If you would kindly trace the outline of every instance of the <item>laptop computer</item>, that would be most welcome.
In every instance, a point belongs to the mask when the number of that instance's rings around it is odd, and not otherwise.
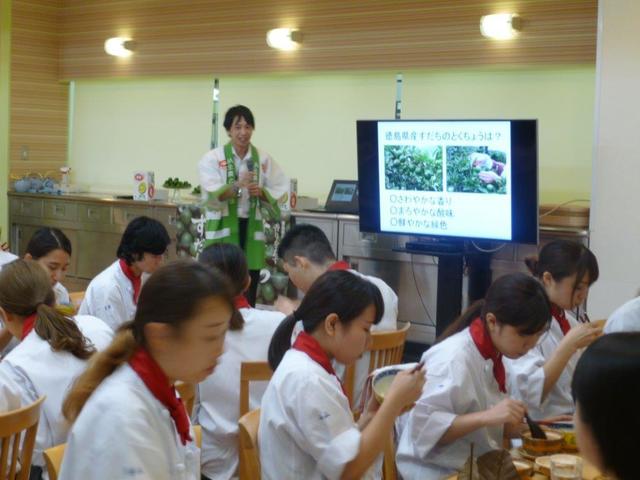
[[[357,180],[334,180],[326,201],[325,206],[321,208],[309,209],[306,211],[314,212],[335,213],[358,214],[358,184]]]

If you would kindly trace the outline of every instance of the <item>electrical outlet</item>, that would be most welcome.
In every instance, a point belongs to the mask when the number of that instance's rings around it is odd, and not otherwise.
[[[29,147],[25,145],[22,145],[20,151],[20,156],[21,160],[26,161],[29,159]]]

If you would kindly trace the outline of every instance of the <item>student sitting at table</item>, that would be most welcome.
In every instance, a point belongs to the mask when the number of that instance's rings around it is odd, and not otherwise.
[[[67,289],[61,283],[64,279],[71,260],[72,248],[70,240],[60,229],[48,227],[42,227],[35,231],[27,245],[24,258],[34,260],[45,269],[49,276],[56,299],[56,305],[67,305],[71,303]],[[0,349],[5,354],[18,344],[15,338],[5,329],[1,329],[0,334]],[[6,264],[19,258],[8,252],[1,252],[0,261],[0,269]]]
[[[540,339],[539,343],[524,356],[515,360],[505,360],[508,377],[509,391],[527,405],[530,415],[535,421],[572,414],[574,407],[571,395],[571,379],[581,350],[602,334],[602,327],[588,322],[583,323],[574,318],[569,311],[582,305],[586,300],[590,286],[597,280],[599,273],[596,257],[586,246],[576,242],[564,240],[555,240],[547,244],[541,249],[537,258],[527,258],[527,265],[534,276],[541,282],[552,304],[552,318],[549,331]]]
[[[584,352],[577,364],[572,383],[573,396],[576,403],[576,409],[574,417],[576,436],[581,455],[609,477],[619,480],[634,480],[638,479],[637,434],[640,430],[640,416],[637,409],[640,404],[640,332],[627,332],[606,335],[593,342]]]
[[[269,351],[269,362],[275,371],[262,400],[259,430],[260,457],[263,480],[306,479],[373,478],[380,472],[373,466],[391,434],[396,417],[418,398],[424,384],[424,370],[401,371],[392,382],[381,405],[373,395],[356,425],[341,383],[332,366],[333,359],[345,365],[353,364],[364,353],[370,340],[370,328],[379,322],[383,314],[384,306],[379,289],[371,282],[347,271],[329,271],[319,277],[313,284],[294,313],[282,322],[274,334]],[[295,324],[302,321],[304,329],[291,346],[291,338]]]
[[[550,302],[541,284],[530,276],[520,273],[501,276],[489,288],[485,299],[472,304],[445,332],[437,344],[426,351],[421,358],[427,368],[427,382],[420,398],[402,425],[396,459],[399,473],[406,479],[441,479],[462,469],[473,444],[475,454],[479,456],[489,451],[502,448],[503,439],[518,436],[521,432],[526,409],[523,403],[510,397],[507,390],[503,358],[517,358],[525,355],[548,329],[550,318]]]
[[[64,397],[74,381],[86,367],[87,361],[94,352],[106,348],[111,340],[113,332],[105,323],[94,317],[79,315],[73,318],[64,317],[54,308],[55,298],[49,278],[40,265],[30,260],[17,260],[4,267],[0,274],[0,315],[8,330],[20,342],[0,363],[0,411],[4,412],[29,405],[42,396],[46,396],[41,412],[36,438],[31,479],[40,478],[45,464],[42,454],[43,450],[65,442],[69,426],[63,417],[61,409]]]
[[[102,319],[114,330],[134,317],[138,298],[142,286],[148,276],[157,270],[162,263],[168,246],[171,242],[167,230],[159,221],[145,216],[141,216],[134,219],[129,223],[122,236],[117,252],[118,259],[106,269],[99,274],[90,282],[79,310],[80,314],[92,315]]]
[[[371,282],[380,290],[384,304],[384,313],[379,323],[371,327],[373,332],[396,330],[397,326],[398,306],[398,298],[395,292],[380,278],[361,274],[351,268],[347,262],[337,260],[328,239],[322,230],[315,226],[307,224],[301,224],[295,226],[288,231],[282,239],[278,249],[278,255],[284,262],[284,268],[294,285],[305,294],[317,278],[327,271],[340,270],[346,270]],[[369,353],[365,352],[356,365],[354,380],[354,406],[359,404],[362,391],[368,375],[369,359]],[[280,296],[275,306],[286,314],[290,314],[298,303]],[[344,367],[337,365],[336,370],[341,377],[344,372]]]
[[[605,334],[620,332],[636,332],[640,331],[640,296],[638,296],[625,303],[614,311],[607,320],[603,330]]]
[[[93,479],[106,480],[130,478],[161,480],[200,480],[200,452],[194,441],[194,434],[185,408],[174,387],[174,382],[199,383],[213,372],[223,347],[225,333],[234,308],[227,281],[220,273],[194,261],[179,261],[162,267],[150,277],[142,289],[134,320],[121,326],[110,346],[94,358],[88,368],[78,379],[65,401],[63,411],[66,418],[73,423],[64,456],[59,480]]]
[[[224,352],[220,358],[216,370],[199,385],[199,404],[197,410],[197,423],[202,426],[202,479],[220,480],[232,478],[237,475],[238,461],[238,435],[240,371],[242,362],[257,361],[266,362],[269,344],[274,332],[284,317],[283,313],[253,309],[244,295],[251,281],[245,256],[241,248],[232,244],[213,244],[203,250],[198,259],[201,263],[215,268],[227,276],[231,283],[236,309],[232,317],[225,339]],[[250,390],[249,401],[249,409],[259,408],[266,384],[253,383]]]

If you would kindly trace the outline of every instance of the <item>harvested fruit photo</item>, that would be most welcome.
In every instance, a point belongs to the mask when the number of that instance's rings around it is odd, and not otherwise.
[[[506,153],[498,150],[491,150],[485,146],[447,146],[446,151],[446,188],[448,192],[499,194],[506,194],[507,190],[506,161]]]
[[[442,146],[422,149],[414,146],[398,145],[386,145],[384,149],[385,159],[385,189],[392,190],[433,191],[441,192],[443,187]]]

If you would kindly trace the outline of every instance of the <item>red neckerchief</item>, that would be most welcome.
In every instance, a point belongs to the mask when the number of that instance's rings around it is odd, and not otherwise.
[[[339,383],[344,394],[346,395],[341,379],[337,375],[328,356],[319,343],[313,336],[303,331],[297,337],[292,346],[292,348],[305,353],[314,361],[322,367],[328,374],[335,376]]]
[[[337,261],[328,267],[328,271],[345,270],[349,270],[351,269],[350,264],[344,261]]]
[[[181,399],[177,397],[175,387],[169,384],[168,378],[157,363],[144,348],[140,347],[134,353],[129,361],[130,366],[138,375],[157,400],[161,402],[168,410],[174,422],[183,445],[192,440],[190,433],[190,422],[185,408]]]
[[[130,266],[126,262],[126,261],[120,258],[119,262],[121,269],[123,273],[130,281],[134,289],[133,300],[136,305],[141,287],[141,276],[135,275]]]
[[[22,330],[21,340],[24,340],[28,335],[33,330],[35,326],[35,322],[37,317],[37,313],[35,313],[25,318],[23,323]]]
[[[497,382],[502,393],[506,393],[506,379],[505,368],[502,361],[502,354],[498,352],[492,341],[483,321],[478,316],[471,324],[469,328],[471,336],[478,350],[484,359],[491,359],[493,363],[493,375]]]
[[[234,298],[234,300],[235,308],[239,310],[239,309],[246,308],[251,308],[251,306],[249,302],[245,296],[243,295],[239,295]]]
[[[570,324],[566,316],[565,310],[554,304],[553,303],[551,307],[551,311],[553,318],[558,322],[564,337],[568,333],[571,328]]]

